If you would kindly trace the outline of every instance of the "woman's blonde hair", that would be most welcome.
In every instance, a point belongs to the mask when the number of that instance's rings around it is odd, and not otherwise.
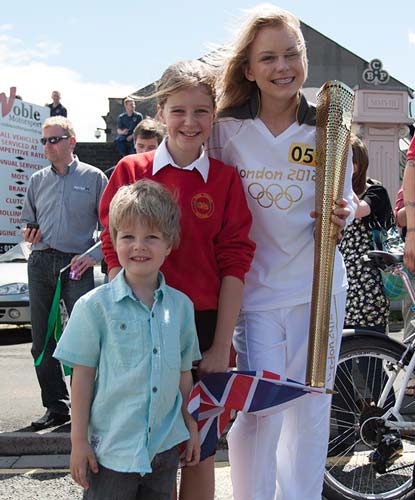
[[[211,97],[214,105],[216,100],[215,85],[215,75],[212,67],[205,63],[199,60],[190,60],[186,61],[180,61],[169,66],[164,72],[156,85],[156,91],[148,98],[157,98],[158,104],[162,109],[168,98],[173,94],[179,91],[200,86],[204,86],[208,93]]]
[[[248,56],[251,45],[260,29],[267,27],[288,27],[294,31],[298,38],[298,47],[302,52],[304,66],[306,76],[308,67],[305,43],[301,28],[299,19],[291,13],[271,4],[261,4],[246,11],[246,17],[243,23],[238,25],[238,34],[231,45],[223,49],[219,49],[212,57],[212,63],[219,68],[217,82],[218,110],[238,106],[245,103],[258,88],[255,82],[247,80],[244,70],[248,62]]]

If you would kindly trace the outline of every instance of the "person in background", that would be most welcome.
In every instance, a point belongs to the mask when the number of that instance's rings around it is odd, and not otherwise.
[[[137,154],[147,152],[154,150],[159,146],[166,134],[165,126],[157,120],[146,116],[135,128],[133,132],[135,149]]]
[[[316,145],[315,108],[307,102],[301,90],[307,75],[307,61],[306,46],[299,21],[294,15],[271,4],[264,4],[251,9],[246,19],[238,24],[238,32],[232,43],[214,54],[214,62],[218,65],[218,118],[214,124],[208,150],[210,155],[237,167],[254,220],[250,236],[257,245],[251,268],[246,277],[241,311],[234,335],[238,369],[243,370],[267,370],[304,383],[306,372],[311,295],[313,276],[314,232],[315,224],[311,215],[315,206],[315,163]],[[314,398],[300,398],[292,406],[273,415],[258,417],[240,411],[228,435],[232,485],[235,500],[321,500],[328,441],[330,395],[324,395]],[[337,249],[334,266],[331,315],[333,355],[329,360],[326,381],[327,388],[333,385],[342,331],[347,282],[343,260]],[[337,200],[331,219],[341,230],[345,225],[346,216],[352,217],[354,206],[351,186],[352,163],[349,157],[346,174],[344,196],[347,200]]]
[[[404,205],[406,213],[406,234],[404,260],[406,266],[410,272],[415,273],[415,136],[414,134],[407,152],[407,159],[403,181],[403,191]]]
[[[71,472],[73,479],[87,490],[83,498],[90,500],[170,500],[175,484],[179,458],[178,444],[187,440],[184,461],[188,467],[199,461],[200,449],[197,423],[187,411],[187,402],[192,387],[191,362],[200,359],[192,303],[184,294],[168,286],[159,270],[165,259],[178,244],[180,236],[180,211],[171,193],[155,181],[143,180],[119,189],[110,205],[109,228],[114,247],[123,269],[112,282],[90,292],[78,301],[53,356],[73,367],[72,391]]]
[[[60,101],[61,99],[61,95],[59,91],[55,90],[51,93],[52,103],[46,105],[50,108],[50,117],[59,116],[67,117],[67,109],[62,105]]]
[[[109,280],[114,279],[121,267],[108,231],[108,211],[111,200],[121,186],[133,183],[139,179],[148,178],[161,183],[172,191],[178,200],[182,215],[182,235],[179,247],[168,256],[162,268],[167,284],[187,294],[194,304],[196,325],[202,358],[195,375],[226,371],[229,365],[232,336],[241,301],[244,277],[250,266],[255,247],[249,237],[252,219],[248,209],[240,178],[235,168],[208,157],[203,146],[210,134],[215,111],[215,78],[209,66],[201,61],[181,61],[168,67],[159,80],[155,94],[158,101],[158,113],[167,130],[167,136],[155,151],[124,157],[118,164],[103,195],[100,207],[100,216],[104,229],[101,235],[104,256],[109,268]],[[214,500],[214,454],[192,468],[184,467],[181,472],[180,500]]]
[[[389,318],[390,302],[384,291],[384,287],[380,270],[376,267],[365,262],[363,258],[368,252],[374,250],[372,229],[381,227],[388,230],[395,221],[388,193],[380,182],[367,177],[369,158],[367,147],[359,137],[351,135],[353,170],[352,186],[355,194],[357,206],[353,222],[345,229],[343,238],[339,246],[347,271],[348,285],[344,329],[361,329],[387,333]],[[381,366],[373,366],[365,359],[358,363],[348,361],[348,368],[356,378],[357,389],[352,387],[349,376],[344,372],[338,373],[338,385],[343,388],[342,394],[336,393],[333,397],[333,409],[339,423],[338,429],[353,428],[354,417],[349,408],[358,408],[362,411],[376,402],[381,394],[383,375]],[[349,434],[340,432],[336,439],[331,435],[330,453],[341,454],[354,444]],[[342,426],[347,422],[349,426]]]
[[[407,222],[406,217],[406,210],[404,205],[403,194],[403,187],[402,185],[397,194],[394,211],[395,218],[397,226],[400,228],[403,239],[405,239],[406,235],[406,226]]]
[[[132,97],[128,96],[123,101],[125,112],[119,115],[117,121],[117,136],[115,142],[119,153],[123,156],[134,153],[134,138],[133,133],[134,129],[140,122],[143,118],[143,115],[135,110],[135,101]]]
[[[351,141],[353,157],[352,158],[354,171],[352,183],[353,189],[358,198],[355,219],[345,230],[339,248],[345,262],[349,286],[347,291],[345,328],[360,328],[378,331],[385,333],[388,325],[390,302],[384,292],[383,282],[379,269],[362,261],[363,256],[374,249],[373,245],[372,228],[378,226],[389,229],[394,221],[390,200],[386,189],[378,182],[367,177],[367,171],[369,164],[368,148],[358,136],[352,136]]]
[[[412,310],[412,300],[407,293],[402,300],[402,316],[404,324],[404,339],[408,338],[411,334],[415,332],[415,325],[411,322],[415,320],[415,311]],[[406,209],[404,205],[403,194],[403,189],[402,185],[397,194],[395,205],[395,217],[397,225],[401,232],[402,237],[405,241],[407,227],[406,226],[407,222],[406,215]]]
[[[155,150],[162,141],[166,133],[164,125],[158,121],[152,118],[146,117],[135,128],[133,133],[134,139],[135,150],[137,154],[150,151]],[[109,179],[116,167],[115,165],[103,171]],[[105,263],[103,260],[102,265],[106,269]]]
[[[79,257],[94,244],[94,234],[98,226],[98,209],[101,196],[108,180],[100,169],[81,162],[73,153],[76,143],[75,131],[70,121],[64,117],[58,116],[47,119],[43,124],[41,141],[44,146],[44,154],[51,164],[33,174],[30,178],[21,218],[26,227],[23,231],[24,240],[32,244],[32,251],[28,261],[29,298],[32,330],[32,355],[35,361],[43,351],[48,325],[48,318],[60,270],[70,264],[78,279],[69,279],[69,269],[61,274],[62,286],[61,295],[70,314],[76,300],[94,286],[93,265],[103,257],[99,248],[85,256]],[[69,420],[69,396],[60,363],[51,356],[56,345],[53,335],[49,342],[42,361],[36,368],[36,372],[41,391],[42,402],[47,411],[40,419],[32,422],[33,429],[37,430],[61,424]]]
[[[402,230],[402,235],[405,239],[404,263],[411,272],[415,273],[415,134],[411,141],[407,152],[406,163],[402,187],[398,193],[395,205],[395,209],[397,224]],[[415,320],[415,313],[412,309],[412,300],[407,296],[403,298],[402,307],[402,312],[404,323],[404,339],[408,338],[415,331],[415,327],[412,322]]]

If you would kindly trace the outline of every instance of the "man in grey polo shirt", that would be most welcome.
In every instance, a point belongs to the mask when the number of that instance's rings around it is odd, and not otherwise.
[[[29,292],[32,329],[32,356],[36,360],[43,350],[47,329],[47,323],[60,269],[76,261],[76,273],[81,276],[79,280],[69,279],[68,270],[62,274],[62,297],[70,315],[75,301],[94,286],[93,275],[93,266],[101,257],[100,249],[83,257],[78,257],[94,244],[93,236],[98,224],[98,211],[100,199],[108,179],[99,169],[79,161],[73,153],[76,143],[75,133],[71,123],[66,117],[51,117],[45,121],[42,128],[44,152],[51,165],[34,173],[30,179],[21,219],[27,225],[23,232],[25,241],[32,243],[32,251],[28,263]],[[35,368],[41,390],[42,402],[47,411],[40,419],[32,422],[32,426],[37,430],[65,423],[69,420],[69,396],[60,363],[52,357],[56,344],[52,337],[40,365]]]

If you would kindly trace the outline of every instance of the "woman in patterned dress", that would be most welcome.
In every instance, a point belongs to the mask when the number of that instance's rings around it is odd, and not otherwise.
[[[367,147],[358,136],[353,136],[351,140],[353,155],[354,174],[352,182],[354,191],[358,198],[358,206],[353,223],[346,228],[340,247],[346,266],[349,286],[347,294],[345,324],[345,328],[361,328],[383,332],[387,330],[390,303],[384,292],[381,274],[379,270],[363,262],[362,257],[369,251],[373,250],[372,227],[379,224],[388,230],[393,221],[392,209],[387,191],[380,183],[367,177],[367,171],[369,163]]]

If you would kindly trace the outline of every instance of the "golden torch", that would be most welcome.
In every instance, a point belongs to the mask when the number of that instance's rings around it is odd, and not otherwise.
[[[330,310],[333,270],[338,228],[331,220],[332,213],[336,200],[342,197],[348,152],[350,145],[350,135],[354,96],[353,90],[341,82],[333,80],[325,83],[317,94],[316,115],[316,166],[315,209],[316,213],[314,267],[307,366],[306,383],[314,387],[325,387],[327,359],[330,324]]]

